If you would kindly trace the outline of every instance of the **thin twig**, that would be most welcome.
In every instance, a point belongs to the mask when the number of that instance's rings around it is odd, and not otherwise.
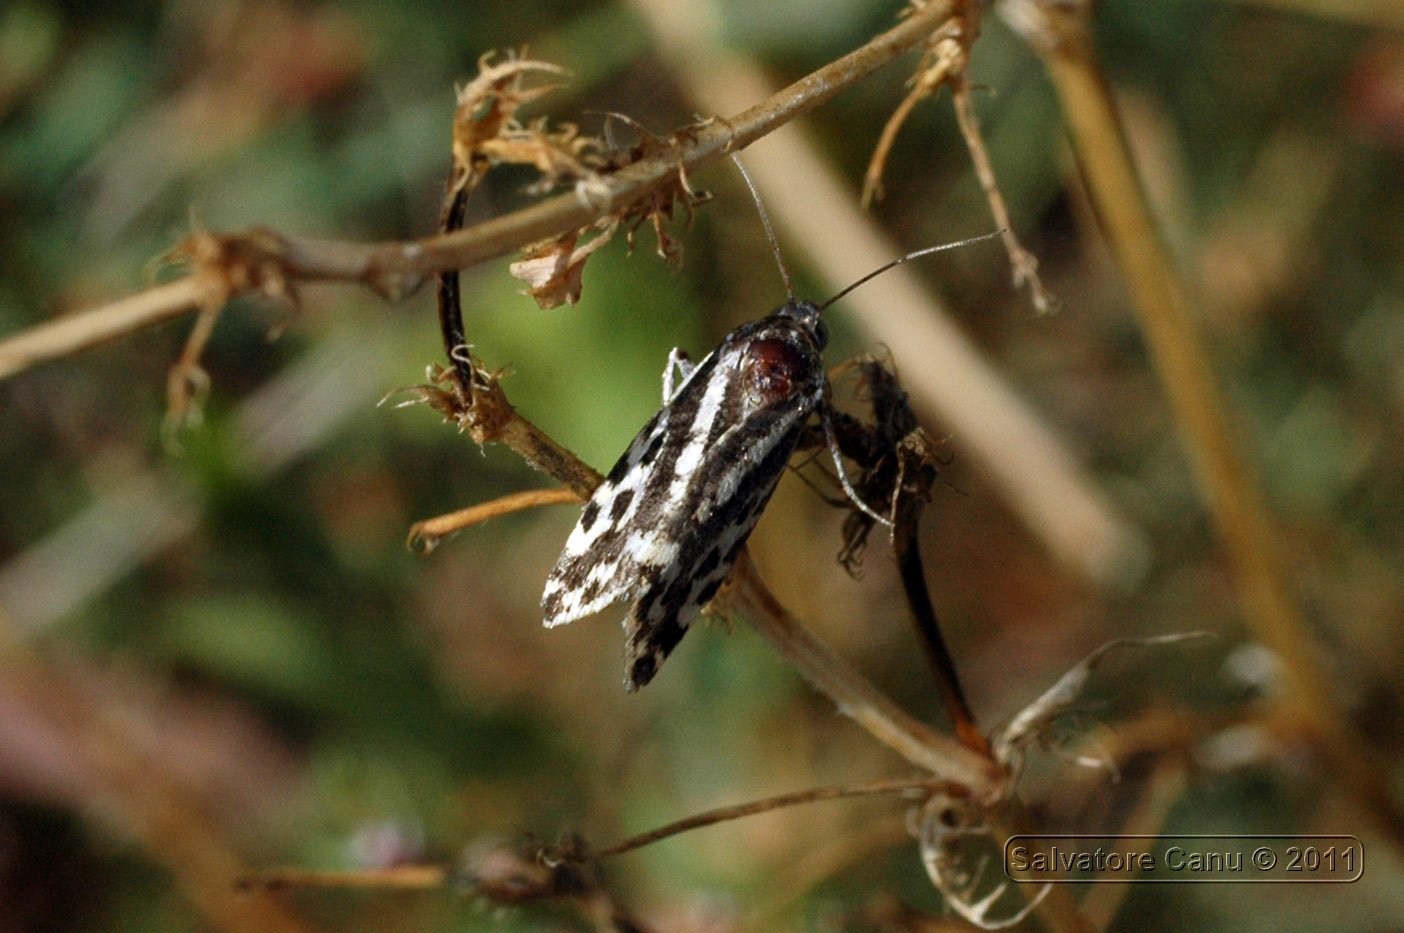
[[[62,358],[183,314],[202,306],[208,294],[208,285],[193,275],[149,289],[97,308],[56,319],[20,332],[0,342],[0,379],[4,379],[39,363]]]
[[[954,660],[944,639],[926,581],[917,532],[938,473],[934,444],[921,428],[895,373],[877,358],[862,356],[835,368],[835,374],[857,369],[866,403],[871,409],[871,425],[838,411],[831,417],[840,452],[860,467],[859,494],[877,503],[891,503],[892,534],[890,539],[911,616],[945,708],[960,741],[975,752],[988,756],[991,748],[977,724],[959,678]],[[857,562],[875,524],[863,512],[851,511],[843,527],[845,545],[839,559],[847,566]]]
[[[469,527],[507,514],[547,505],[577,503],[582,500],[575,491],[567,487],[541,490],[527,490],[503,496],[493,500],[415,523],[410,528],[407,544],[428,554],[447,537]]]
[[[239,262],[276,269],[282,282],[335,281],[361,283],[392,299],[404,295],[435,274],[499,257],[536,242],[573,231],[631,205],[655,189],[745,146],[823,103],[906,52],[919,46],[948,16],[952,0],[934,0],[894,28],[735,116],[711,121],[686,134],[676,150],[643,159],[603,178],[585,197],[570,192],[460,231],[408,242],[359,243],[292,236],[261,229],[223,240],[240,250]],[[197,308],[223,285],[228,298],[260,287],[256,278],[234,282],[225,270],[197,267],[183,278],[100,307],[28,329],[0,343],[0,380],[39,363],[57,359]]]
[[[977,177],[1001,234],[1012,267],[1015,288],[1028,285],[1030,297],[1037,312],[1047,313],[1056,309],[1057,301],[1045,288],[1038,273],[1038,260],[1020,241],[997,181],[980,129],[971,98],[969,85],[962,68],[947,79],[951,85],[955,113]]]
[[[1004,787],[1003,775],[992,762],[953,739],[936,732],[908,715],[805,629],[773,595],[761,579],[744,549],[732,572],[731,605],[737,609],[783,658],[798,670],[817,689],[834,700],[842,713],[851,718],[868,732],[912,763],[940,778],[966,786],[978,799],[997,795]]]
[[[468,343],[461,312],[460,269],[443,270],[439,275],[437,299],[441,332],[447,355],[458,376],[461,386],[471,385],[471,362],[468,352]],[[450,176],[449,188],[441,214],[439,232],[445,234],[461,229],[466,214],[470,190],[467,186],[467,174],[456,164]]]
[[[237,887],[242,890],[267,890],[283,888],[322,889],[366,889],[429,890],[441,888],[454,879],[454,873],[449,867],[440,865],[406,865],[382,869],[316,870],[293,868],[275,868],[262,870],[237,879]]]
[[[944,639],[926,583],[924,569],[915,525],[900,525],[893,546],[905,595],[927,659],[932,668],[944,706],[953,723],[957,737],[965,745],[978,753],[988,755],[990,748],[988,741],[979,728],[963,690],[949,649]]]
[[[1028,285],[1031,299],[1037,311],[1045,313],[1055,309],[1057,302],[1043,285],[1038,273],[1038,260],[1020,242],[995,175],[972,102],[967,73],[971,49],[978,37],[982,10],[979,3],[959,2],[950,21],[929,41],[927,52],[911,84],[911,90],[890,116],[875,147],[865,174],[861,205],[865,209],[882,194],[881,178],[897,134],[920,102],[936,94],[942,86],[950,86],[959,127],[971,159],[971,163],[1001,235],[1012,266],[1015,288]]]
[[[167,379],[167,415],[163,428],[168,438],[173,438],[181,428],[197,424],[201,418],[203,402],[209,387],[209,377],[200,364],[200,358],[212,334],[222,311],[223,305],[208,305],[201,309],[178,359],[170,368]]]
[[[589,857],[598,860],[632,851],[687,831],[762,813],[812,802],[850,797],[888,795],[919,791],[929,792],[949,787],[949,782],[928,778],[911,779],[887,779],[851,784],[822,787],[780,795],[748,803],[705,811],[629,838],[613,845],[589,851]]]

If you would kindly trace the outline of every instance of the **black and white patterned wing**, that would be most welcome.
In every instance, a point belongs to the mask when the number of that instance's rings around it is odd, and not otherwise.
[[[676,529],[659,520],[658,496],[668,494],[676,470],[696,456],[689,442],[689,430],[701,409],[711,404],[705,382],[715,362],[715,353],[700,363],[659,412],[642,428],[586,505],[548,579],[541,602],[549,628],[595,613],[614,602],[635,598],[660,568],[677,559]]]
[[[626,660],[629,687],[634,690],[648,683],[728,576],[736,560],[770,498],[797,443],[812,406],[797,397],[781,408],[753,418],[744,428],[735,425],[718,437],[704,468],[696,473],[686,496],[691,520],[679,544],[679,551],[691,556],[662,569],[637,595],[624,624],[627,633]],[[765,429],[757,439],[754,428]]]

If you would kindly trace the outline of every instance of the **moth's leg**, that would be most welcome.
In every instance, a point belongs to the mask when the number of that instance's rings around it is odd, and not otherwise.
[[[664,405],[671,400],[675,392],[674,375],[676,371],[678,379],[676,386],[680,386],[692,373],[696,366],[682,349],[676,347],[671,350],[662,378],[663,393],[662,398]]]
[[[879,523],[890,528],[894,526],[894,521],[879,514],[862,501],[847,476],[826,405],[821,405],[820,414],[825,433],[826,441],[835,464],[840,482],[847,496],[860,511]]]

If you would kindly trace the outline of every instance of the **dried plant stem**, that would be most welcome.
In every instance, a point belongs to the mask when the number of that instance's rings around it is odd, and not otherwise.
[[[609,846],[561,854],[560,858],[596,861],[630,852],[692,830],[785,808],[814,802],[864,796],[923,795],[938,789],[950,789],[946,782],[927,777],[887,779],[815,788],[706,811],[631,837]],[[324,871],[284,868],[265,869],[242,879],[241,886],[248,888],[300,887],[305,888],[366,888],[416,890],[440,888],[454,881],[457,874],[447,866],[426,864],[400,866],[387,869]]]
[[[587,500],[603,479],[602,475],[586,464],[535,425],[514,411],[513,418],[504,425],[495,440],[507,446],[526,459],[529,464],[562,482],[581,500]]]
[[[358,243],[289,236],[259,229],[228,239],[246,264],[274,269],[279,288],[306,281],[340,281],[366,284],[389,298],[405,294],[434,274],[502,256],[529,244],[576,230],[637,201],[657,187],[675,180],[680,169],[689,173],[747,145],[848,88],[907,51],[919,47],[948,16],[953,0],[934,0],[901,23],[852,52],[730,118],[711,121],[685,135],[678,150],[636,162],[605,178],[586,194],[564,194],[469,228],[412,242]],[[197,265],[186,277],[109,304],[35,327],[0,342],[0,380],[42,362],[57,359],[200,307],[269,284],[257,276],[233,276],[229,270]]]
[[[209,383],[208,376],[200,365],[200,358],[222,312],[222,304],[210,304],[202,307],[178,359],[170,368],[167,379],[167,416],[165,426],[167,435],[173,437],[180,427],[198,418]]]
[[[982,755],[990,754],[990,744],[978,725],[960,682],[953,658],[943,636],[925,580],[925,568],[922,560],[915,519],[904,523],[899,522],[894,551],[906,599],[945,708],[952,721],[957,737],[965,746]]]
[[[575,491],[567,488],[528,490],[507,495],[494,500],[418,522],[411,526],[407,544],[420,547],[426,553],[436,547],[447,537],[467,528],[507,514],[547,505],[576,503],[582,500]]]
[[[244,890],[288,888],[414,890],[429,890],[441,888],[454,879],[454,873],[449,867],[440,865],[406,865],[385,869],[343,870],[329,870],[325,871],[290,868],[264,869],[239,879],[238,886]]]
[[[1018,0],[1003,7],[1010,21],[1025,34],[1045,62],[1061,102],[1082,169],[1132,296],[1175,418],[1191,454],[1199,483],[1238,576],[1247,624],[1282,661],[1289,700],[1335,760],[1338,773],[1399,842],[1404,842],[1404,818],[1332,699],[1332,690],[1319,662],[1321,651],[1312,639],[1289,582],[1290,575],[1280,538],[1253,471],[1247,464],[1230,423],[1229,408],[1215,380],[1203,342],[1189,312],[1189,304],[1153,222],[1092,43],[1090,13],[1087,4]]]
[[[970,156],[972,165],[998,227],[1012,266],[1015,287],[1028,286],[1033,304],[1039,313],[1046,313],[1054,309],[1057,303],[1044,286],[1038,274],[1038,259],[1020,243],[994,172],[979,125],[971,97],[969,85],[962,71],[948,78],[953,96],[953,103],[959,126]]]
[[[840,711],[913,764],[942,779],[963,785],[975,796],[982,798],[994,795],[1004,787],[1004,776],[994,763],[951,738],[934,731],[908,715],[811,634],[779,602],[761,580],[748,554],[744,550],[732,573],[731,603],[789,664],[793,665],[814,687],[837,702]]]
[[[850,797],[903,794],[918,791],[930,792],[947,786],[944,782],[931,778],[909,779],[891,779],[815,788],[742,804],[706,811],[629,838],[613,845],[589,851],[590,858],[601,859],[622,854],[694,829],[779,809],[812,802]]]
[[[158,286],[92,310],[56,319],[21,332],[0,342],[0,379],[6,378],[39,363],[62,358],[185,313],[201,306],[207,294],[206,286],[193,275],[182,279]]]

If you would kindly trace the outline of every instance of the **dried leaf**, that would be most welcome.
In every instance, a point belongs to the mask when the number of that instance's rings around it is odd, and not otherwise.
[[[554,308],[564,303],[575,304],[580,298],[584,263],[592,253],[609,241],[615,228],[612,224],[585,244],[577,247],[578,232],[528,248],[525,258],[509,265],[509,272],[529,286],[526,293],[532,297],[543,310]]]
[[[1018,772],[1023,750],[1045,733],[1051,722],[1070,708],[1080,697],[1092,673],[1108,653],[1126,647],[1144,647],[1171,644],[1210,636],[1203,631],[1135,639],[1117,639],[1100,646],[1067,672],[1051,687],[1017,714],[993,740],[993,756],[1013,773]]]

